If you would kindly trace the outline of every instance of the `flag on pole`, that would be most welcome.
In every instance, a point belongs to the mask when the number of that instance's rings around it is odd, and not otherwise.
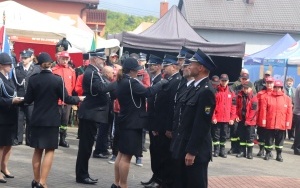
[[[10,48],[9,39],[7,35],[6,36],[5,26],[2,26],[0,30],[0,36],[1,40],[0,38],[1,48],[1,52],[3,52],[8,53],[11,57]]]
[[[95,32],[94,35],[90,50],[91,51],[95,51],[97,47],[97,41],[98,39],[97,32]]]

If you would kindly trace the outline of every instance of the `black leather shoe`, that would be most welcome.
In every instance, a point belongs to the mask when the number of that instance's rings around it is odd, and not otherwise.
[[[160,186],[161,185],[153,181],[151,184],[143,186],[146,188],[159,188]]]
[[[14,178],[14,176],[10,174],[5,174],[1,169],[1,173],[7,178]]]
[[[95,184],[99,181],[96,179],[87,178],[83,179],[76,179],[77,184],[78,183],[87,184]]]
[[[120,188],[120,186],[118,186],[113,183],[111,186],[111,188]]]
[[[8,182],[4,179],[0,179],[0,183],[6,183]]]
[[[93,157],[94,158],[99,158],[108,159],[109,157],[110,156],[103,153],[95,154],[94,152]]]
[[[149,181],[145,182],[141,181],[141,184],[145,186],[145,185],[149,185],[154,182],[152,177]]]
[[[37,183],[34,179],[31,183],[31,187],[34,188],[37,186],[38,182]]]
[[[38,188],[44,188],[44,187],[41,183],[37,183],[35,187]]]

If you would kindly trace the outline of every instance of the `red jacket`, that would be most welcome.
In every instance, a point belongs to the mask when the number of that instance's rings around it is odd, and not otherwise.
[[[78,76],[76,81],[75,90],[75,92],[79,95],[77,96],[82,96],[83,95],[83,91],[82,87],[83,75],[85,74],[82,74]]]
[[[262,126],[266,128],[267,129],[286,130],[291,128],[292,120],[292,105],[291,98],[286,95],[281,91],[280,92],[274,91],[273,90],[272,94],[264,98],[262,102],[262,107],[261,111],[262,119]]]
[[[53,74],[57,74],[57,75],[61,76],[64,82],[65,87],[69,95],[72,96],[72,92],[75,87],[76,81],[76,76],[75,72],[71,67],[67,67],[61,66],[57,64],[56,66],[52,68],[52,70]],[[58,102],[59,105],[62,105],[62,101],[60,99]]]
[[[256,96],[254,96],[252,92],[247,95],[246,98],[246,108],[245,117],[244,119],[242,114],[243,112],[243,96],[245,95],[243,91],[240,91],[237,96],[237,108],[236,106],[237,111],[236,112],[238,118],[239,116],[240,121],[245,121],[245,125],[254,126],[256,125],[256,116],[258,108],[258,101]]]
[[[236,98],[234,92],[232,92],[228,86],[224,87],[223,87],[219,85],[217,89],[216,96],[216,105],[214,113],[212,118],[213,120],[217,120],[217,122],[229,122],[230,120],[234,120],[236,117]]]
[[[257,125],[261,127],[262,125],[262,113],[261,115],[262,111],[261,110],[262,106],[262,102],[264,99],[266,97],[272,94],[272,90],[261,90],[261,91],[257,93],[258,105],[258,109],[256,121]]]

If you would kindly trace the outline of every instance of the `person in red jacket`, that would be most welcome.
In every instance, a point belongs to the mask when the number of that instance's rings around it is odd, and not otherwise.
[[[217,88],[216,97],[216,106],[212,119],[212,135],[214,150],[214,155],[212,156],[216,157],[220,156],[221,157],[226,158],[227,156],[225,152],[225,146],[228,129],[228,124],[233,125],[235,117],[236,117],[236,100],[234,92],[228,87],[229,79],[227,74],[222,74],[220,77],[220,84]]]
[[[269,160],[271,156],[270,155],[271,150],[272,152],[274,140],[275,140],[275,147],[277,154],[276,160],[283,163],[283,159],[281,155],[285,136],[285,131],[291,129],[292,119],[292,105],[291,98],[286,95],[283,91],[283,85],[282,81],[278,80],[274,82],[274,88],[272,94],[266,97],[262,102],[262,107],[261,111],[262,119],[262,127],[265,127],[265,146],[266,154],[264,159]]]
[[[57,56],[57,62],[56,66],[52,68],[52,73],[61,76],[62,79],[65,87],[68,93],[68,95],[72,96],[72,92],[75,87],[76,80],[76,76],[75,72],[72,68],[68,66],[68,62],[70,59],[69,53],[66,51],[61,51],[56,54]],[[70,114],[71,106],[64,103],[64,102],[60,100],[59,99],[58,104],[60,106],[59,110],[61,115],[60,137],[59,147],[60,146],[65,147],[69,147],[69,145],[66,141],[67,131],[67,126]]]
[[[257,156],[262,157],[264,157],[265,135],[264,137],[265,129],[266,128],[262,127],[262,121],[261,117],[263,117],[259,114],[261,114],[262,102],[263,101],[265,97],[269,96],[272,93],[274,85],[274,78],[270,76],[266,78],[266,82],[265,89],[262,90],[258,92],[257,96],[258,100],[258,104],[257,123],[257,132],[258,138],[259,152],[258,151]]]
[[[235,156],[239,158],[243,157],[247,157],[249,159],[253,159],[253,155],[252,153],[254,144],[253,140],[254,140],[255,127],[256,123],[256,117],[258,106],[257,96],[253,95],[252,89],[253,85],[251,82],[247,82],[242,85],[243,86],[242,90],[238,93],[237,100],[237,110],[236,114],[237,114],[236,120],[238,123],[238,133],[240,140],[240,153]]]

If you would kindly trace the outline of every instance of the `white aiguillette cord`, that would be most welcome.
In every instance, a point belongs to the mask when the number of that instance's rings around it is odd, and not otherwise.
[[[128,80],[129,82],[130,90],[131,94],[131,98],[136,108],[139,108],[137,109],[141,108],[141,104],[142,104],[141,98],[140,97],[140,102],[139,106],[137,106],[134,100],[133,95],[131,83],[130,78],[131,80],[130,76]],[[141,83],[138,79],[134,79],[136,80],[140,83]]]

